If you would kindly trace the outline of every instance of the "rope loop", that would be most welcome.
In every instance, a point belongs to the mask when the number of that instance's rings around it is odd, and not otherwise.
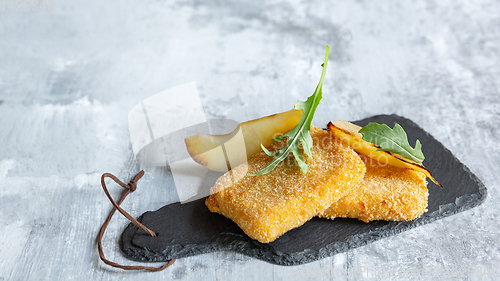
[[[177,259],[172,259],[162,266],[158,267],[138,266],[126,266],[107,260],[104,255],[102,247],[102,239],[106,229],[114,214],[117,210],[134,224],[134,225],[143,230],[153,237],[156,237],[156,234],[133,217],[120,207],[121,204],[127,196],[129,194],[137,189],[137,181],[144,175],[144,171],[142,170],[127,184],[125,184],[112,174],[108,173],[103,174],[101,178],[101,185],[106,195],[114,207],[102,226],[97,238],[99,257],[105,264],[126,270],[137,270],[160,271],[172,265]],[[110,178],[122,187],[126,189],[119,201],[115,202],[109,193],[105,183],[105,178]]]

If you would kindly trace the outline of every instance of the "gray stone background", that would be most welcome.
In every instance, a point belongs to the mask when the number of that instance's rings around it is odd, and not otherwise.
[[[266,280],[371,279],[498,280],[500,273],[498,184],[500,180],[498,139],[500,135],[500,3],[496,1],[241,1],[122,1],[84,1],[52,0],[52,11],[34,10],[34,1],[27,1],[29,11],[13,11],[0,4],[0,280]],[[313,123],[320,126],[337,119],[355,120],[377,114],[398,114],[413,120],[445,145],[483,181],[490,194],[481,206],[348,252],[305,265],[290,267],[277,266],[231,252],[212,253],[178,260],[171,268],[159,273],[127,272],[110,268],[99,261],[94,238],[111,207],[100,187],[99,178],[102,173],[110,171],[126,182],[141,169],[147,171],[137,190],[122,206],[136,216],[178,200],[171,175],[163,168],[138,167],[133,157],[128,134],[127,113],[134,105],[157,92],[193,80],[197,83],[208,118],[228,118],[243,121],[291,109],[296,100],[303,100],[313,92],[319,78],[326,44],[331,46],[330,62],[324,86],[324,96]],[[104,240],[106,257],[122,263],[137,264],[124,258],[117,246],[118,237],[128,221],[116,215]],[[113,195],[118,196],[122,189],[112,184]]]

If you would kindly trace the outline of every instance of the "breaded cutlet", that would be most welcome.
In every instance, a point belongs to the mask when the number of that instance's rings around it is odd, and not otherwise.
[[[365,222],[376,220],[406,221],[415,219],[426,211],[428,195],[426,176],[421,172],[389,165],[382,165],[368,157],[364,156],[362,158],[366,165],[366,173],[363,180],[345,196],[333,204],[318,216],[332,219],[336,217],[342,217],[357,218]]]
[[[308,166],[307,174],[302,173],[294,158],[290,156],[267,174],[256,176],[246,175],[260,171],[273,159],[262,151],[243,164],[236,167],[219,178],[211,190],[211,196],[205,201],[210,211],[219,213],[233,220],[250,237],[264,243],[271,242],[289,230],[300,226],[344,196],[362,180],[366,169],[362,160],[351,148],[333,140],[327,132],[315,126],[311,126],[311,134],[314,144],[311,150],[312,158],[302,154]],[[275,142],[268,150],[272,151],[279,149],[280,142]]]

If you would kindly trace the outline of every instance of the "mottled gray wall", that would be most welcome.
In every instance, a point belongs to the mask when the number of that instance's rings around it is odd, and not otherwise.
[[[73,1],[53,0],[54,11],[19,12],[0,9],[0,220],[0,280],[138,280],[176,279],[191,280],[254,280],[331,279],[348,271],[389,269],[395,272],[439,273],[439,280],[454,279],[451,274],[463,274],[464,279],[497,280],[500,271],[498,190],[500,155],[498,140],[500,136],[500,12],[500,3],[496,1],[293,1],[170,1],[166,3],[154,1]],[[243,121],[290,109],[296,100],[303,100],[313,92],[319,78],[326,43],[331,45],[330,63],[324,86],[324,97],[313,123],[319,126],[336,119],[354,120],[377,114],[395,113],[410,118],[438,139],[483,180],[489,191],[488,199],[480,207],[327,259],[296,267],[276,266],[230,252],[208,254],[180,260],[172,267],[161,273],[124,272],[107,267],[98,260],[94,238],[111,207],[99,186],[99,176],[110,171],[126,181],[141,168],[147,171],[137,190],[123,205],[135,216],[177,200],[172,178],[165,169],[141,167],[134,162],[128,135],[127,112],[141,100],[165,89],[193,80],[197,82],[208,117]],[[111,259],[131,264],[119,251],[115,242],[126,224],[126,219],[116,216],[104,240],[106,254]],[[371,273],[352,274],[339,279],[354,280]],[[113,185],[113,195],[118,196],[120,189]]]

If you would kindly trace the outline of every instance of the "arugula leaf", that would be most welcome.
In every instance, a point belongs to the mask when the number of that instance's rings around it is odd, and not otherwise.
[[[358,131],[362,134],[363,141],[364,140],[381,147],[376,151],[386,151],[395,153],[421,164],[425,158],[421,150],[421,144],[418,139],[413,149],[409,144],[406,133],[400,125],[396,123],[392,130],[387,124],[370,123]]]
[[[322,98],[322,87],[326,72],[329,52],[329,47],[327,44],[326,51],[325,60],[322,65],[323,69],[319,83],[314,92],[305,102],[299,100],[294,106],[295,109],[302,109],[303,113],[299,122],[294,128],[282,136],[272,139],[272,141],[283,141],[286,137],[288,139],[286,146],[279,150],[273,153],[269,152],[261,143],[261,146],[266,154],[270,156],[274,156],[274,159],[269,163],[267,167],[254,174],[249,174],[249,176],[263,175],[271,171],[288,156],[291,151],[303,173],[307,173],[308,167],[303,158],[299,149],[299,141],[302,146],[303,152],[311,158],[311,149],[313,145],[313,141],[310,132],[311,123],[315,112]]]

